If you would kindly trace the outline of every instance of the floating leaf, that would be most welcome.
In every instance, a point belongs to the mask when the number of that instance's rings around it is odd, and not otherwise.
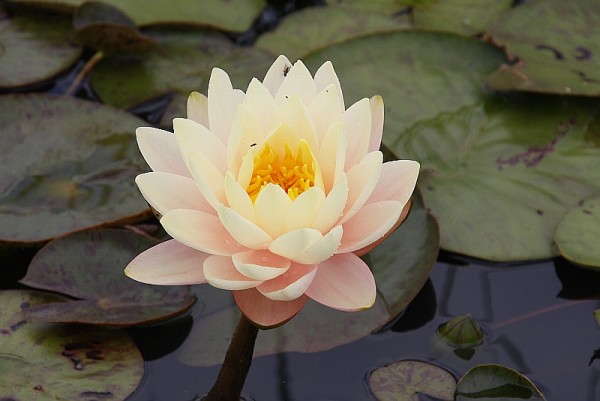
[[[125,276],[123,271],[128,262],[141,252],[156,244],[153,239],[125,230],[108,229],[100,231],[82,232],[60,238],[47,244],[36,254],[29,267],[27,274],[20,282],[31,287],[52,291],[71,296],[78,299],[59,303],[52,303],[29,308],[26,314],[28,318],[49,322],[71,322],[120,326],[142,324],[166,319],[183,312],[193,305],[195,299],[189,294],[187,286],[149,286],[133,280]]]
[[[419,361],[408,360],[406,361],[399,361],[377,369],[372,372],[369,378],[369,386],[378,401],[420,401],[419,394],[424,394],[437,398],[435,399],[453,401],[456,388],[456,381],[453,375],[444,369],[432,364]]]
[[[600,269],[600,247],[598,246],[600,239],[600,195],[581,201],[565,215],[558,225],[554,235],[554,239],[563,257],[572,262],[585,267],[591,267]]]
[[[31,94],[27,95],[5,95],[0,97],[0,151],[3,167],[0,173],[0,241],[10,242],[39,243],[72,231],[134,219],[148,214],[148,207],[134,184],[135,175],[148,170],[135,142],[135,130],[138,126],[147,125],[144,121],[129,114],[104,105],[73,98]]]
[[[470,348],[482,344],[484,339],[484,333],[478,322],[469,313],[464,315],[460,315],[441,325],[440,326],[437,331],[439,336],[441,336],[450,346],[457,348]]]
[[[17,14],[11,18],[0,14],[0,71],[0,89],[11,89],[39,84],[49,80],[71,67],[81,54],[83,48],[74,41],[70,17],[59,15],[39,13]]]
[[[506,53],[519,61],[511,65],[504,65],[486,79],[487,84],[498,90],[516,90],[563,94],[596,96],[600,95],[600,62],[598,58],[600,51],[600,2],[593,0],[568,1],[558,0],[530,0],[516,7],[496,20],[488,33],[492,40],[505,48]]]
[[[546,400],[541,392],[528,378],[516,371],[505,366],[489,364],[490,365],[479,365],[469,370],[459,381],[457,385],[457,401],[464,401],[476,399],[483,399],[487,401],[515,401],[529,399]]]
[[[96,400],[105,399],[124,400],[137,386],[143,375],[143,360],[135,345],[125,332],[94,327],[35,323],[25,320],[21,308],[42,303],[55,302],[60,300],[54,295],[31,291],[0,291],[0,389],[0,399],[7,400]]]
[[[380,328],[400,313],[417,294],[424,284],[437,257],[438,245],[438,235],[436,222],[427,213],[420,200],[416,199],[408,219],[383,243],[368,254],[368,263],[372,267],[378,290],[378,295],[375,305],[367,311],[348,313],[333,310],[310,300],[298,315],[281,327],[270,330],[262,331],[258,337],[254,356],[271,354],[279,352],[315,352],[328,349],[357,340]],[[231,297],[220,298],[221,306],[210,306],[212,294],[216,291],[206,285],[196,289],[207,306],[207,311],[214,312],[197,320],[188,341],[182,346],[182,351],[179,357],[184,363],[197,366],[207,366],[221,363],[239,315],[237,307],[231,307]]]
[[[162,118],[162,124],[169,127],[173,118],[186,116],[187,97],[193,91],[207,92],[208,79],[213,68],[219,67],[227,71],[232,80],[234,87],[245,89],[253,76],[262,78],[275,57],[265,51],[249,48],[241,48],[234,45],[223,35],[215,32],[195,30],[168,31],[164,30],[146,31],[147,35],[158,42],[157,49],[142,56],[116,55],[103,59],[92,72],[91,81],[93,87],[103,101],[121,108],[128,108],[158,97],[171,96],[170,106]]]

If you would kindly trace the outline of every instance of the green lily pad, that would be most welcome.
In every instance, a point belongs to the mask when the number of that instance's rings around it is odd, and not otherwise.
[[[425,394],[440,400],[445,400],[450,401],[454,400],[454,395],[456,388],[456,380],[453,375],[444,369],[432,364],[424,362],[411,360],[399,361],[377,369],[372,372],[369,378],[369,386],[378,401],[420,401],[419,394]]]
[[[68,322],[120,326],[144,324],[166,319],[182,313],[193,305],[194,297],[190,295],[187,286],[149,286],[135,281],[125,276],[123,272],[124,267],[138,254],[156,244],[155,240],[130,231],[114,229],[105,230],[76,233],[53,241],[44,246],[36,255],[29,266],[27,274],[20,282],[31,287],[61,293],[77,299],[69,301],[39,305],[27,309],[26,315],[28,319],[49,322]]]
[[[577,95],[596,96],[600,95],[600,61],[598,57],[600,53],[600,3],[595,0],[565,1],[561,0],[531,0],[513,9],[496,20],[488,32],[492,40],[505,48],[506,53],[519,61],[511,65],[504,65],[486,79],[487,84],[498,90],[514,90]]]
[[[0,89],[12,89],[36,85],[50,80],[68,69],[75,63],[82,53],[82,48],[76,41],[74,37],[70,18],[60,15],[39,13],[17,14],[11,17],[2,14],[0,9],[0,64]]]
[[[139,25],[162,24],[187,24],[211,26],[224,30],[241,32],[249,28],[254,20],[266,4],[266,0],[180,0],[169,3],[167,7],[163,2],[152,0],[103,0],[104,3],[117,7],[132,18]],[[19,4],[73,12],[77,6],[82,4],[87,0],[9,0],[8,2],[17,5]]]
[[[173,118],[185,116],[188,95],[193,91],[206,93],[209,78],[213,67],[220,67],[229,73],[235,88],[245,88],[254,76],[262,78],[275,58],[272,54],[257,49],[237,47],[225,36],[215,31],[189,30],[159,30],[147,31],[146,34],[158,43],[156,50],[138,56],[126,55],[115,55],[104,58],[91,72],[91,84],[102,100],[119,108],[129,108],[149,100],[165,96],[171,96],[169,106],[162,118],[162,126],[169,126]]]
[[[369,253],[367,262],[372,267],[378,290],[378,295],[374,306],[367,311],[349,313],[336,311],[309,300],[300,313],[287,323],[276,329],[261,331],[258,336],[254,356],[265,355],[281,352],[316,352],[328,349],[357,340],[379,329],[400,313],[417,294],[424,284],[436,259],[439,245],[437,224],[424,208],[421,201],[415,196],[414,204],[408,219],[386,241]],[[211,300],[215,290],[207,286],[202,286],[197,289],[209,312],[197,317],[194,327],[188,341],[183,346],[178,358],[184,363],[195,366],[208,366],[221,363],[229,344],[229,340],[240,315],[238,308],[232,305],[231,296],[219,297],[220,306],[211,306]]]
[[[534,400],[545,400],[542,393],[528,378],[516,371],[505,366],[489,364],[490,365],[479,365],[469,370],[459,381],[457,385],[457,401],[464,401],[476,399],[483,399],[487,401],[511,401]]]
[[[284,54],[291,60],[299,59],[313,51],[357,37],[378,32],[383,32],[411,28],[412,24],[406,13],[398,16],[398,11],[403,9],[396,1],[380,2],[360,2],[364,5],[388,5],[383,8],[379,7],[375,8],[357,9],[352,2],[333,2],[326,7],[312,7],[306,8],[287,16],[275,30],[261,35],[255,45],[264,48],[276,54]]]
[[[146,124],[143,120],[111,107],[74,98],[32,94],[28,95],[4,95],[0,97],[0,151],[3,167],[0,173],[0,241],[10,243],[41,243],[68,232],[135,219],[148,215],[148,208],[134,183],[135,175],[148,170],[135,142],[135,128]]]
[[[442,339],[451,346],[460,349],[472,348],[483,343],[485,335],[479,323],[469,314],[457,316],[439,326],[437,332]]]
[[[511,7],[513,0],[426,0],[422,1],[415,1],[412,12],[415,28],[429,30],[452,32],[470,36],[479,34],[485,31],[492,22],[503,12],[507,10]]]
[[[40,303],[57,302],[57,296],[33,291],[8,290],[0,292],[0,388],[0,398],[4,400],[94,400],[107,399],[122,400],[132,393],[142,379],[144,367],[142,357],[132,340],[124,331],[110,330],[96,327],[46,324],[29,322],[25,318],[22,311],[24,307]]]
[[[578,265],[600,269],[600,247],[598,246],[600,239],[600,195],[581,201],[565,215],[558,225],[554,235],[554,239],[563,257]]]

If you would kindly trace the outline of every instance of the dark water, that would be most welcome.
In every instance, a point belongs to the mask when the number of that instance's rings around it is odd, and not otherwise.
[[[497,363],[513,368],[527,375],[545,394],[549,401],[600,401],[600,359],[589,364],[595,350],[600,348],[600,331],[592,312],[600,306],[599,300],[577,300],[577,298],[597,296],[600,291],[600,274],[566,265],[559,260],[522,265],[495,267],[472,261],[454,260],[446,255],[434,268],[430,280],[401,318],[388,329],[353,343],[318,353],[291,353],[255,358],[243,394],[247,399],[283,401],[300,400],[322,401],[326,400],[355,401],[374,400],[366,384],[369,373],[375,368],[397,360],[414,359],[432,362],[446,368],[460,378],[470,367],[484,363]],[[191,401],[198,395],[208,392],[219,368],[195,368],[183,365],[177,361],[177,348],[172,353],[147,363],[147,372],[144,383],[127,401]],[[461,359],[448,347],[436,340],[435,332],[438,326],[452,317],[470,312],[486,330],[486,342],[478,347],[470,360]],[[152,336],[177,337],[177,328],[162,333],[138,331],[136,337]],[[156,344],[144,346],[146,354],[156,348]],[[181,338],[190,327],[179,326]]]

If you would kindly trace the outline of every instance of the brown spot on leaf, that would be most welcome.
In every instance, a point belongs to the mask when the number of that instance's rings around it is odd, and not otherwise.
[[[557,49],[547,45],[541,44],[540,45],[536,45],[536,47],[534,48],[541,50],[547,50],[551,51],[554,55],[555,59],[559,60],[563,60],[565,59],[564,54]]]
[[[544,215],[544,211],[539,209],[535,211],[537,212],[536,213],[541,216],[542,215]]]
[[[578,60],[586,60],[592,58],[593,53],[590,49],[583,47],[579,46],[581,47],[576,47],[575,58]]]

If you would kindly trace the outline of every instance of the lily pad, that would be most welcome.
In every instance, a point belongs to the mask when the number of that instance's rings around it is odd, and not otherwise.
[[[135,281],[125,276],[123,272],[124,267],[138,254],[156,244],[155,240],[130,231],[114,229],[106,229],[101,231],[81,232],[60,238],[45,245],[36,255],[29,266],[27,274],[20,282],[31,287],[61,293],[77,299],[69,301],[39,305],[27,309],[26,314],[28,319],[49,322],[68,322],[120,326],[138,325],[167,319],[183,312],[193,305],[194,297],[190,295],[187,287],[149,286]]]
[[[40,13],[16,14],[12,18],[2,14],[0,9],[0,65],[0,89],[12,89],[37,85],[50,80],[68,69],[75,63],[82,53],[82,47],[76,42],[72,29],[71,20],[68,16]]]
[[[446,343],[455,348],[462,349],[472,348],[483,343],[485,336],[483,330],[477,321],[469,314],[456,316],[449,321],[444,323],[438,327],[437,333]]]
[[[276,329],[261,331],[258,336],[254,356],[284,352],[316,352],[328,349],[357,340],[379,329],[400,313],[417,294],[424,284],[436,259],[438,251],[438,231],[436,222],[427,212],[419,199],[415,199],[413,207],[407,220],[383,243],[368,254],[367,262],[372,267],[378,290],[376,304],[370,310],[349,313],[336,311],[309,300],[300,313],[286,324]],[[230,297],[219,299],[223,306],[217,307],[210,305],[214,289],[202,285],[197,291],[202,292],[205,287],[207,294],[200,294],[201,299],[207,306],[206,310],[214,313],[198,316],[189,339],[182,347],[178,358],[186,364],[196,366],[208,366],[221,363],[229,344],[229,340],[240,315],[237,307],[231,305]]]
[[[143,120],[111,107],[78,99],[45,95],[32,94],[28,95],[5,95],[0,97],[0,151],[3,167],[0,173],[0,241],[11,243],[41,243],[66,233],[91,227],[138,219],[148,214],[148,208],[134,183],[135,176],[148,169],[135,143],[135,128],[146,124]]]
[[[600,53],[600,3],[595,0],[566,1],[560,0],[530,0],[516,7],[496,20],[487,33],[494,42],[504,47],[509,56],[520,61],[509,65],[504,65],[486,79],[487,84],[498,90],[514,90],[577,95],[596,96],[600,95],[600,61],[598,57]]]
[[[132,393],[142,379],[144,362],[140,353],[128,335],[123,331],[105,329],[96,327],[48,324],[28,322],[23,315],[22,309],[30,305],[57,301],[57,296],[33,291],[0,291],[0,389],[0,400],[96,400],[107,399],[122,400]]]
[[[489,364],[490,365],[479,365],[469,370],[459,381],[457,385],[457,401],[464,401],[476,399],[483,399],[487,401],[511,401],[534,400],[545,400],[542,393],[528,378],[516,371],[505,366]]]
[[[454,400],[454,395],[456,388],[456,380],[453,375],[444,369],[432,364],[420,361],[407,360],[405,361],[399,361],[377,369],[372,372],[369,378],[369,386],[378,401],[420,401],[419,394],[425,394],[440,400],[445,400],[450,401]]]
[[[91,84],[102,100],[117,107],[128,108],[156,98],[167,96],[171,97],[168,108],[162,118],[162,126],[170,126],[173,118],[186,115],[187,98],[192,91],[207,92],[207,84],[213,67],[220,67],[229,73],[235,88],[245,88],[254,76],[262,78],[276,56],[257,49],[236,47],[228,38],[217,32],[198,30],[158,30],[146,31],[147,36],[155,40],[158,44],[156,49],[141,56],[125,55],[114,55],[103,59],[92,71]]]
[[[600,195],[581,201],[565,215],[559,224],[554,234],[554,238],[562,256],[572,262],[585,267],[589,267],[600,269],[600,247],[598,246],[600,239]]]

